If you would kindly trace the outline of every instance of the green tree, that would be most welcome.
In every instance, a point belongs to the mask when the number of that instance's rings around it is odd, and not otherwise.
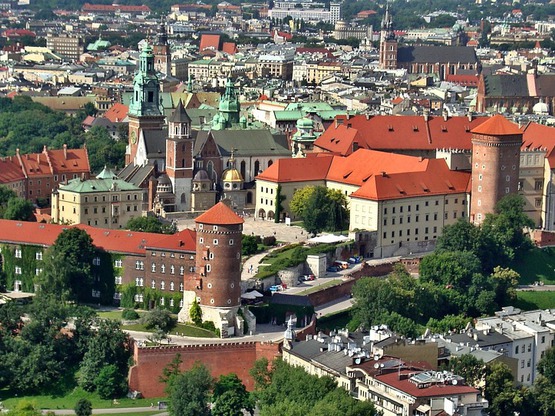
[[[424,257],[420,265],[420,277],[422,281],[449,286],[457,290],[465,290],[471,283],[474,275],[481,272],[481,265],[478,258],[472,252],[462,251],[437,251]]]
[[[251,413],[254,409],[254,401],[244,385],[236,374],[231,373],[227,375],[222,375],[214,385],[213,396],[214,408],[212,412],[214,416],[243,416],[243,409],[244,409]]]
[[[315,186],[306,186],[301,188],[294,192],[293,196],[289,204],[291,212],[298,218],[303,218],[308,201],[311,196],[315,190]]]
[[[545,351],[544,355],[537,365],[538,372],[544,377],[553,385],[555,385],[555,346]]]
[[[91,269],[92,262],[96,252],[91,238],[86,231],[78,228],[69,228],[64,230],[59,234],[54,243],[46,252],[44,258],[44,271],[40,277],[41,291],[58,297],[62,299],[71,300],[86,301],[90,299],[93,280]]]
[[[33,217],[34,208],[32,202],[18,197],[9,199],[4,212],[4,219],[12,220],[25,221],[30,221]]]
[[[243,234],[242,237],[242,255],[247,256],[254,254],[258,251],[258,247],[257,238],[256,236],[251,236]]]
[[[465,380],[467,384],[476,387],[480,385],[485,376],[486,371],[484,362],[470,354],[465,354],[458,357],[455,357],[451,359],[448,366],[449,370],[455,374],[462,376]]]
[[[269,361],[265,358],[260,358],[255,361],[252,368],[249,371],[250,376],[254,379],[255,387],[257,390],[261,390],[267,387],[271,382],[271,371],[269,367]]]
[[[88,416],[92,415],[92,406],[91,401],[85,398],[80,398],[82,399],[79,399],[75,406],[74,410],[76,415],[79,416]]]
[[[177,231],[174,224],[169,224],[165,223],[161,220],[156,217],[152,216],[143,216],[130,219],[126,225],[126,228],[131,231],[148,232],[152,233],[173,234]]]
[[[162,383],[166,384],[165,390],[168,394],[171,390],[172,385],[176,377],[181,374],[180,367],[183,361],[181,357],[181,354],[177,353],[169,364],[162,369],[162,374],[159,379]]]
[[[201,325],[202,323],[202,310],[196,299],[195,299],[192,304],[189,312],[191,320],[195,325]]]
[[[7,206],[9,200],[13,198],[16,198],[16,193],[12,190],[6,187],[7,186],[0,185],[0,217],[4,219],[4,212]]]
[[[140,322],[148,329],[158,328],[163,331],[167,332],[175,326],[176,322],[170,311],[165,309],[156,308],[151,310],[141,317]]]
[[[213,380],[207,368],[202,364],[197,362],[191,369],[177,376],[172,384],[169,399],[170,415],[179,416],[197,416],[210,415],[210,411],[208,407],[208,398],[209,392],[213,384]]]
[[[497,266],[490,276],[490,278],[494,287],[495,297],[495,301],[499,306],[503,306],[515,301],[517,297],[516,294],[516,290],[520,276],[517,272],[511,269]]]
[[[433,332],[442,334],[446,333],[450,331],[459,331],[465,328],[472,320],[472,318],[461,315],[447,315],[440,319],[430,318],[426,326],[428,328]]]
[[[313,191],[308,198],[302,216],[304,227],[309,233],[316,234],[322,231],[334,231],[341,230],[348,224],[348,217],[347,202],[345,196],[340,191],[329,189],[322,186],[317,186]]]
[[[486,366],[484,395],[489,403],[489,414],[493,416],[500,416],[511,415],[520,408],[515,404],[515,396],[518,392],[513,386],[513,377],[509,368],[506,364],[499,362],[494,362]]]
[[[42,412],[37,408],[36,404],[27,400],[19,400],[13,409],[6,413],[7,416],[41,416]]]
[[[104,367],[110,365],[115,365],[118,370],[118,376],[120,380],[125,380],[127,376],[128,370],[129,359],[131,355],[129,336],[119,328],[119,322],[110,320],[99,320],[96,322],[97,330],[87,343],[87,349],[85,353],[79,369],[80,376],[78,384],[88,391],[93,391],[97,386],[95,381],[97,376]]]
[[[126,378],[122,376],[120,371],[116,365],[112,364],[103,367],[95,378],[94,383],[101,399],[111,399],[124,396],[127,391],[127,383]]]

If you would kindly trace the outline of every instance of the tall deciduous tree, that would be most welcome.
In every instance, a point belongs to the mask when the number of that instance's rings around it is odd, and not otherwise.
[[[210,411],[208,407],[208,396],[213,383],[213,379],[208,370],[204,365],[197,362],[192,369],[177,376],[172,384],[169,398],[170,410],[170,414],[174,416],[206,416],[210,415]]]
[[[32,203],[29,201],[18,197],[9,199],[4,212],[4,219],[12,220],[25,221],[30,221],[33,217],[34,208]]]
[[[95,252],[91,237],[85,231],[78,228],[69,228],[62,231],[53,244],[47,251],[44,258],[44,271],[40,279],[41,291],[52,294],[62,299],[84,301],[90,300],[93,280],[91,272],[91,267]]]
[[[129,220],[126,226],[126,228],[132,231],[148,232],[152,233],[173,234],[176,232],[176,228],[174,224],[167,224],[163,222],[159,219],[153,216],[148,216],[144,217],[136,217]]]
[[[236,374],[231,373],[227,375],[222,375],[214,385],[213,396],[214,407],[212,412],[214,416],[243,416],[243,409],[244,409],[252,413],[254,409],[254,401],[250,394],[247,392],[246,388]]]

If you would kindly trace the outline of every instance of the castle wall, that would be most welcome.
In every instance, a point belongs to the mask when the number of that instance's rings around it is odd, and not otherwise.
[[[208,368],[213,377],[217,377],[234,372],[241,379],[249,391],[254,390],[254,380],[249,376],[249,371],[256,360],[264,357],[271,361],[280,354],[281,344],[275,343],[242,342],[177,346],[143,347],[134,346],[134,357],[135,365],[129,369],[129,389],[139,391],[146,398],[161,397],[165,395],[164,390],[165,384],[159,381],[162,371],[175,357],[179,352],[182,362],[180,367],[181,371],[186,371],[192,368],[195,362],[201,362]]]

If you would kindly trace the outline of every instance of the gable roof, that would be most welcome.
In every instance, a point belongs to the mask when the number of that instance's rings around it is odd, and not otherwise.
[[[450,171],[444,159],[430,159],[426,166],[426,170],[413,172],[408,171],[391,174],[387,173],[374,175],[367,181],[356,191],[351,194],[351,197],[356,198],[374,200],[387,200],[423,196],[453,194],[464,193],[468,188],[471,176],[470,172],[454,171]]]
[[[255,178],[257,179],[281,183],[292,182],[299,182],[321,180],[325,179],[334,157],[330,155],[309,156],[305,158],[295,158],[279,159]]]
[[[493,74],[491,75],[484,75],[483,80],[485,91],[485,95],[489,97],[526,97],[530,95],[529,92],[527,75],[516,74],[514,75]]]
[[[522,135],[522,132],[515,123],[510,122],[506,118],[499,114],[497,114],[478,126],[470,131],[474,134],[478,134],[498,136],[515,135]]]
[[[139,255],[145,255],[145,248],[177,249],[184,251],[195,252],[195,232],[191,230],[185,230],[172,236],[160,234],[141,232],[134,232],[126,230],[113,230],[97,228],[81,224],[74,226],[86,231],[91,237],[95,246],[106,251],[111,252]],[[7,243],[33,245],[45,247],[51,246],[62,231],[72,227],[65,225],[15,221],[9,220],[0,220],[0,241]],[[179,245],[179,241],[183,241],[183,245]],[[174,239],[173,244],[168,241]]]
[[[197,223],[201,223],[219,225],[230,225],[241,224],[245,221],[240,217],[229,207],[224,203],[220,201],[215,205],[207,211],[196,218],[195,221]]]
[[[114,123],[117,122],[123,122],[126,117],[128,116],[129,107],[121,103],[115,103],[104,113],[103,117],[109,120]]]
[[[194,154],[199,154],[210,135],[217,145],[221,156],[230,156],[233,148],[237,157],[260,156],[266,156],[285,157],[290,156],[291,153],[279,135],[273,136],[269,130],[263,129],[251,129],[247,130],[221,130],[199,131],[194,146]]]
[[[476,63],[478,62],[477,56],[474,48],[463,46],[407,46],[398,48],[397,60],[401,63],[405,62],[410,63],[446,63],[453,62]]]
[[[352,146],[355,137],[359,148],[389,151],[400,150],[421,150],[452,149],[471,150],[471,130],[489,118],[485,117],[474,117],[470,120],[466,117],[428,117],[427,121],[423,116],[398,116],[390,115],[376,116],[367,118],[365,115],[337,116],[335,123],[331,124],[325,132],[314,142],[315,146],[334,153]],[[330,142],[333,137],[340,140],[339,146],[335,146]],[[338,130],[341,123],[349,128]],[[355,134],[348,129],[355,129],[359,131]],[[338,134],[349,131],[349,135]],[[344,141],[350,142],[347,146]]]
[[[0,158],[0,184],[4,184],[13,182],[25,179],[25,176],[17,159],[13,156],[6,157]]]
[[[219,34],[203,34],[202,33],[200,42],[199,51],[202,54],[205,50],[210,49],[219,50],[220,36]]]

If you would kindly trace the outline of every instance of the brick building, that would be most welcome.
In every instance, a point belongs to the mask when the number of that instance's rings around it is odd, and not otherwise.
[[[188,292],[184,296],[184,306],[180,314],[180,320],[187,321],[190,307],[195,300],[200,304],[203,314],[203,319],[214,322],[217,328],[221,328],[222,336],[233,335],[236,327],[237,312],[241,303],[241,240],[243,219],[238,216],[224,202],[220,202],[196,218],[197,229],[196,238],[196,266],[193,279],[186,283]]]
[[[0,184],[12,189],[19,197],[34,201],[40,198],[50,202],[52,190],[71,179],[80,178],[88,179],[90,175],[90,167],[86,148],[82,149],[68,149],[65,144],[62,149],[50,150],[45,147],[41,153],[27,154],[20,154],[19,150],[15,150],[17,155],[0,158]]]
[[[138,232],[132,232],[125,230],[108,230],[82,225],[76,226],[86,231],[91,237],[98,253],[92,264],[93,273],[98,270],[101,279],[92,287],[91,301],[106,303],[125,301],[124,297],[129,296],[128,306],[138,306],[144,308],[159,306],[178,312],[181,304],[184,279],[194,271],[195,243],[195,231],[187,229],[172,235]],[[68,226],[53,224],[0,220],[0,251],[2,268],[7,275],[7,290],[33,292],[34,288],[34,278],[43,271],[42,261],[45,250],[53,244],[58,236]]]
[[[472,192],[470,218],[475,224],[479,224],[484,220],[487,213],[492,213],[497,202],[506,195],[517,193],[519,180],[520,148],[522,144],[523,133],[515,124],[510,122],[500,115],[496,115],[472,130]]]

